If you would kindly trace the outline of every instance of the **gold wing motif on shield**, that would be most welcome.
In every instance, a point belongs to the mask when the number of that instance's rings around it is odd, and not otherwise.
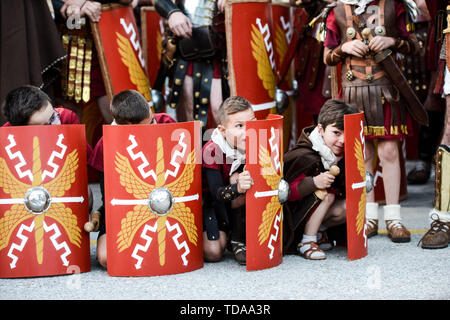
[[[272,229],[273,221],[275,217],[281,208],[281,205],[278,198],[278,194],[274,196],[272,196],[270,202],[267,204],[265,209],[262,214],[262,221],[258,229],[258,237],[260,245],[266,241],[269,237]],[[277,190],[281,177],[276,171],[273,165],[271,157],[269,152],[264,146],[260,145],[258,157],[261,168],[261,173],[267,184],[272,190]]]
[[[157,216],[150,210],[148,206],[137,205],[125,215],[127,216],[121,220],[121,229],[117,236],[118,251],[120,252],[129,247],[132,243],[134,237],[139,228],[146,222],[151,219],[157,218]],[[147,183],[139,178],[134,171],[128,159],[117,151],[115,161],[115,168],[120,177],[120,183],[128,193],[132,194],[137,199],[146,199],[155,186]]]
[[[134,50],[128,38],[126,38],[116,31],[117,39],[118,50],[121,56],[122,61],[128,69],[130,77],[131,82],[137,87],[137,90],[143,94],[148,102],[151,98],[150,88],[149,81],[140,63],[136,57]]]
[[[71,186],[75,181],[76,176],[75,175],[78,168],[78,154],[76,148],[68,155],[64,164],[60,172],[55,178],[48,182],[42,185],[52,196],[63,196],[65,192],[71,188]]]
[[[13,198],[20,198],[24,196],[26,192],[31,186],[31,184],[26,184],[15,178],[15,176],[11,173],[9,169],[6,160],[0,157],[0,188],[3,188],[4,193],[8,194]]]
[[[257,73],[258,77],[262,82],[264,87],[267,91],[270,98],[273,99],[275,95],[275,90],[276,80],[274,75],[266,48],[263,36],[256,26],[252,24],[251,36],[251,40],[252,54],[255,59],[257,63]]]
[[[137,232],[145,222],[153,219],[157,219],[158,229],[158,248],[160,259],[160,264],[164,266],[166,225],[165,222],[168,217],[177,220],[183,227],[187,234],[189,241],[196,245],[198,239],[197,228],[195,224],[195,217],[188,206],[181,202],[174,203],[171,211],[165,216],[158,216],[150,210],[149,205],[135,205],[132,211],[129,211],[121,221],[121,229],[118,234],[116,243],[120,252],[130,247]],[[128,159],[119,153],[116,154],[115,167],[120,176],[120,184],[125,188],[128,193],[133,194],[136,199],[148,199],[149,195],[155,188],[164,187],[169,190],[175,198],[184,196],[194,179],[195,159],[195,151],[191,152],[182,172],[175,181],[165,185],[164,156],[163,140],[159,137],[157,141],[156,170],[157,177],[155,185],[149,184],[141,180],[134,171]]]
[[[365,213],[366,191],[365,186],[362,191],[360,200],[358,204],[358,214],[356,220],[357,233],[360,234],[364,227],[365,219]],[[354,155],[357,160],[357,167],[361,177],[364,182],[365,180],[365,164],[363,150],[361,142],[359,140],[355,140],[354,149],[355,152]]]

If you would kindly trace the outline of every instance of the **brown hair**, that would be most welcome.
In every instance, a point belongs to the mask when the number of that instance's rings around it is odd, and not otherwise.
[[[238,112],[244,111],[252,108],[250,102],[244,98],[239,96],[231,96],[229,97],[223,101],[218,110],[218,116],[219,124],[223,125],[228,115],[234,114]]]
[[[344,130],[344,115],[358,113],[359,111],[357,107],[352,104],[349,104],[341,100],[335,99],[330,99],[325,102],[320,111],[318,117],[318,123],[325,129],[329,125],[333,125],[340,130]]]

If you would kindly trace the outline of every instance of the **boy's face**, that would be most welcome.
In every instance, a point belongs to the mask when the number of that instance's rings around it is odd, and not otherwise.
[[[245,138],[246,134],[245,127],[245,122],[248,121],[256,120],[253,110],[250,107],[249,109],[232,114],[227,116],[223,124],[218,125],[218,129],[231,147],[236,148],[242,151],[245,151]]]
[[[334,124],[327,125],[325,129],[323,128],[321,124],[318,124],[318,128],[319,132],[322,136],[325,143],[331,150],[336,156],[344,156],[344,131],[336,128]]]
[[[61,124],[61,120],[58,112],[55,110],[50,102],[46,102],[48,103],[45,105],[40,109],[32,114],[28,121],[27,125],[56,125]]]

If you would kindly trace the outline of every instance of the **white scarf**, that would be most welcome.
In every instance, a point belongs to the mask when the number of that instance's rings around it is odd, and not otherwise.
[[[357,7],[355,10],[355,14],[358,15],[362,14],[364,12],[367,5],[368,4],[374,0],[339,0],[343,3],[351,5],[357,5]]]
[[[312,143],[312,149],[318,152],[321,157],[321,160],[324,167],[327,170],[333,165],[337,163],[337,162],[341,159],[337,157],[325,143],[322,136],[321,135],[318,130],[318,129],[317,125],[316,128],[310,133],[309,138],[309,139]]]
[[[245,153],[235,148],[232,148],[217,128],[215,128],[211,136],[211,140],[218,145],[221,150],[226,156],[226,158],[232,159],[233,161],[229,175],[231,176],[233,172],[237,170],[241,164],[245,164],[246,157]]]

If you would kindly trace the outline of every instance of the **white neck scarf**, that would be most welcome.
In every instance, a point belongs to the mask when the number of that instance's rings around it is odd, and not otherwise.
[[[322,136],[321,135],[318,130],[318,129],[317,125],[316,128],[310,133],[309,138],[309,139],[312,143],[312,149],[318,152],[321,157],[321,160],[324,167],[327,170],[333,165],[337,163],[339,160],[336,156],[331,150],[325,143]]]
[[[358,15],[362,14],[364,12],[367,5],[368,4],[374,0],[339,0],[343,3],[351,5],[356,5],[357,7],[355,10],[355,14]]]
[[[231,176],[233,172],[237,170],[241,164],[245,164],[246,157],[245,153],[235,148],[232,148],[217,128],[213,132],[211,136],[211,140],[220,147],[221,151],[227,156],[225,157],[233,160],[229,176]]]

